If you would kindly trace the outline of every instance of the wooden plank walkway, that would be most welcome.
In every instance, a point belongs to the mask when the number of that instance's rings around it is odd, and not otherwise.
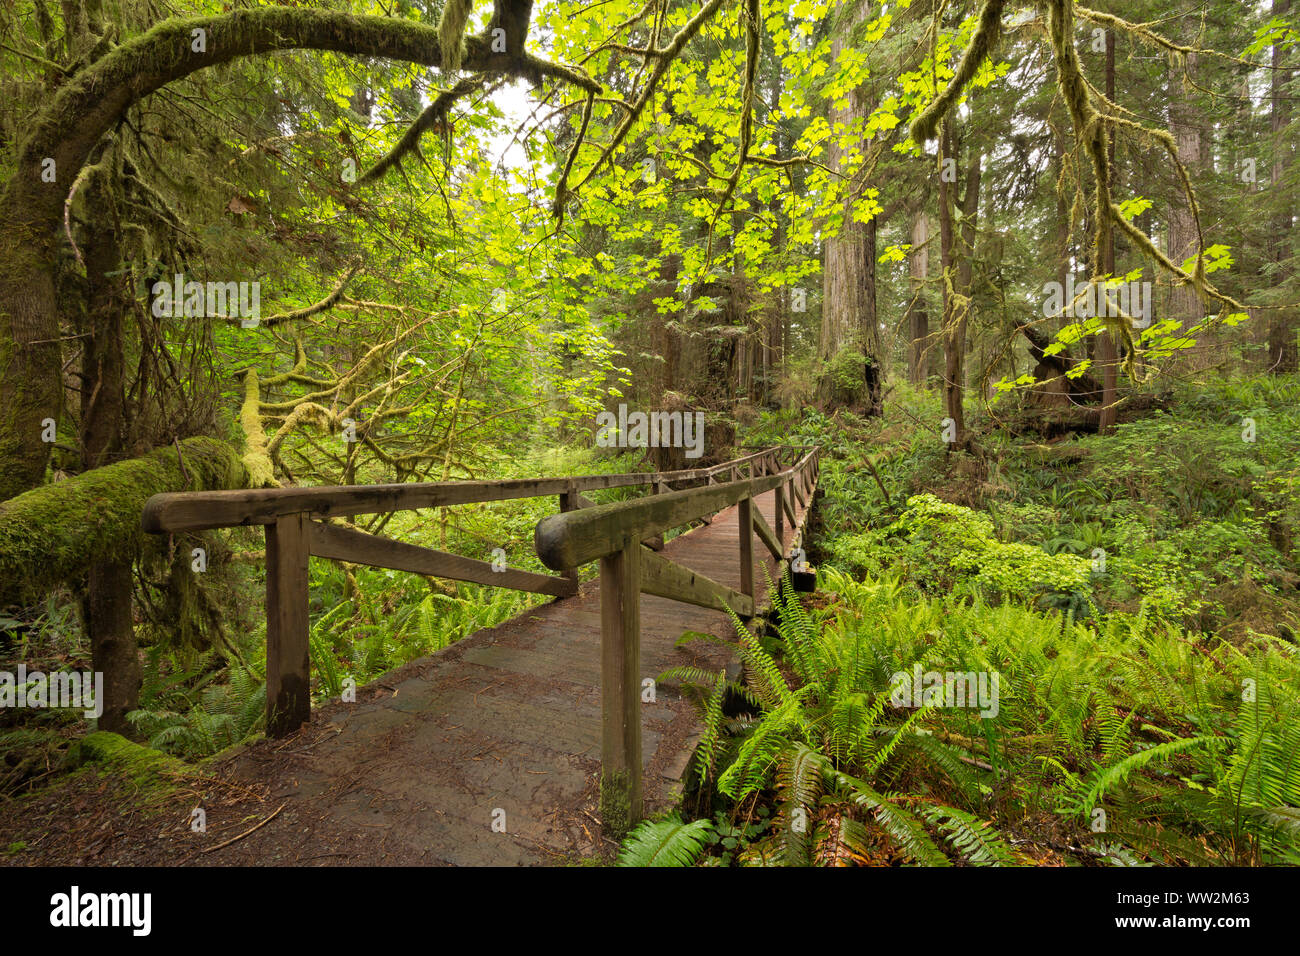
[[[233,778],[273,785],[272,802],[286,805],[278,818],[242,841],[261,863],[296,862],[283,856],[286,837],[294,840],[296,860],[306,859],[301,833],[310,833],[310,849],[326,864],[368,863],[478,865],[527,865],[565,862],[593,854],[600,841],[597,809],[601,734],[599,581],[590,581],[577,594],[534,609],[497,627],[477,632],[433,656],[417,660],[358,691],[358,703],[333,702],[314,713],[310,724],[289,741],[262,740],[226,765]],[[688,664],[716,670],[728,664],[729,650],[707,640],[675,645],[687,630],[734,638],[733,626],[725,614],[645,594],[641,596],[642,674],[652,678],[673,666]],[[648,815],[675,804],[699,731],[694,705],[671,687],[659,686],[654,703],[642,703],[645,804]],[[737,507],[716,514],[711,523],[669,541],[663,555],[732,588],[740,586]],[[770,491],[754,499],[771,526],[774,522],[774,496]],[[753,555],[775,573],[769,551],[756,542]],[[761,599],[766,580],[756,565],[754,579]],[[787,522],[785,546],[794,535]]]

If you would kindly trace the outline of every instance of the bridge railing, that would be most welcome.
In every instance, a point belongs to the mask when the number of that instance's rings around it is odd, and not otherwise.
[[[734,611],[739,617],[751,617],[756,611],[753,548],[755,534],[777,560],[779,575],[785,572],[784,520],[788,515],[794,532],[792,547],[799,543],[819,474],[819,448],[811,447],[792,466],[782,469],[770,449],[731,463],[729,481],[688,490],[665,491],[651,498],[592,506],[542,519],[535,531],[536,552],[547,567],[576,574],[576,568],[593,560],[600,561],[602,746],[601,815],[607,833],[625,833],[642,815],[642,773],[640,638],[640,592],[644,592],[705,607]],[[738,506],[738,548],[741,588],[738,592],[662,556],[644,544],[647,538],[734,505]],[[775,495],[774,528],[770,527],[753,500],[770,490]],[[741,477],[742,462],[747,462],[748,476]]]
[[[484,481],[462,481],[168,493],[150,497],[142,515],[142,528],[158,534],[261,524],[266,530],[267,734],[279,738],[297,731],[310,717],[308,558],[317,557],[562,597],[577,593],[577,565],[556,576],[509,568],[497,572],[489,562],[383,538],[333,520],[350,516],[556,495],[562,512],[574,512],[592,505],[583,492],[615,487],[649,487],[652,494],[669,496],[674,484],[711,485],[721,476],[738,478],[740,469],[767,475],[780,469],[781,446],[706,468],[661,472]],[[652,537],[645,542],[651,547],[663,545]]]

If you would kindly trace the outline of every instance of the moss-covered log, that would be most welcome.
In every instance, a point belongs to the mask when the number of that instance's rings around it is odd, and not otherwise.
[[[142,541],[141,516],[145,502],[156,493],[186,490],[216,490],[248,487],[250,477],[237,448],[224,441],[202,437],[181,442],[179,456],[176,447],[157,450],[143,457],[93,469],[71,478],[37,488],[0,503],[0,605],[39,594],[65,581],[79,581],[96,562],[130,560]]]

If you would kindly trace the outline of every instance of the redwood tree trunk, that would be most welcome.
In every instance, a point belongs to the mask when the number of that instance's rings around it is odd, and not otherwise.
[[[1105,434],[1113,429],[1117,419],[1118,383],[1118,350],[1114,334],[1107,328],[1100,331],[1097,342],[1097,362],[1102,371],[1102,406],[1100,411],[1099,432]],[[1116,267],[1114,231],[1108,218],[1103,217],[1102,228],[1102,247],[1100,251],[1100,272],[1108,276],[1114,276]],[[1115,36],[1113,30],[1106,30],[1106,63],[1105,84],[1107,97],[1113,102],[1115,98]],[[1114,196],[1115,160],[1115,139],[1111,136],[1108,145],[1109,158],[1108,173],[1110,192]]]
[[[955,187],[940,175],[940,204],[941,248],[944,278],[944,322],[945,360],[944,390],[945,412],[954,424],[956,446],[964,446],[967,441],[964,419],[965,361],[966,334],[973,283],[973,255],[978,218],[982,157],[972,151],[966,173],[964,193],[958,200]],[[940,144],[940,169],[945,158],[959,159],[950,121],[945,119]]]
[[[875,276],[877,223],[873,217],[868,223],[857,222],[853,211],[866,187],[861,171],[848,182],[838,234],[826,240],[823,276],[822,320],[818,356],[824,362],[832,361],[842,349],[855,345],[867,359],[861,380],[850,389],[828,376],[822,379],[821,397],[832,404],[864,405],[868,414],[879,414],[884,369],[876,307],[876,280]],[[857,120],[865,120],[870,111],[870,93],[864,85],[849,92],[847,109],[839,110],[833,104],[828,107],[828,120],[833,130],[839,123],[847,128]],[[864,15],[866,6],[843,3],[837,8],[837,21],[832,42],[832,61],[847,47],[852,28]],[[833,135],[827,146],[826,166],[837,172],[843,168],[844,151]]]
[[[934,352],[929,341],[930,333],[925,284],[929,269],[929,219],[923,207],[915,216],[911,231],[911,249],[908,257],[910,298],[907,310],[907,325],[910,343],[909,358],[909,378],[914,384],[923,385],[934,370]]]
[[[1194,180],[1207,159],[1207,145],[1202,134],[1203,117],[1198,116],[1195,104],[1181,86],[1180,78],[1170,62],[1170,132],[1175,140],[1178,157]],[[1178,265],[1197,253],[1197,235],[1195,221],[1185,198],[1179,191],[1170,209],[1167,253],[1171,261]],[[1168,317],[1183,322],[1187,328],[1201,320],[1204,310],[1198,295],[1191,285],[1182,285],[1171,289]],[[1187,72],[1194,73],[1197,60],[1196,54],[1187,54],[1186,59]]]

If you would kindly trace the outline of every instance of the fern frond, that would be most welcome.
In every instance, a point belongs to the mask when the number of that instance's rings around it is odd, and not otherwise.
[[[1223,865],[1224,861],[1207,850],[1205,846],[1173,830],[1140,821],[1111,821],[1107,826],[1106,837],[1119,840],[1129,847],[1160,864],[1168,866],[1182,863],[1204,867]]]
[[[624,841],[618,860],[619,867],[681,867],[693,865],[702,853],[708,836],[714,828],[711,820],[703,819],[685,823],[679,819],[671,818],[663,821],[647,821],[638,826]]]
[[[928,834],[920,820],[903,808],[889,801],[889,797],[879,793],[863,780],[836,771],[831,773],[839,786],[847,790],[852,801],[859,806],[874,811],[875,818],[906,854],[922,865],[938,867],[951,866],[951,862]]]
[[[1103,794],[1124,782],[1131,773],[1144,767],[1153,761],[1167,758],[1192,748],[1218,743],[1219,738],[1212,736],[1199,736],[1192,738],[1180,738],[1156,745],[1133,754],[1114,764],[1096,771],[1086,789],[1074,806],[1074,813],[1089,814]]]
[[[923,816],[934,826],[946,834],[949,841],[967,863],[977,866],[1015,866],[1018,862],[1011,850],[988,822],[977,819],[970,814],[946,805],[934,804],[922,811]]]

